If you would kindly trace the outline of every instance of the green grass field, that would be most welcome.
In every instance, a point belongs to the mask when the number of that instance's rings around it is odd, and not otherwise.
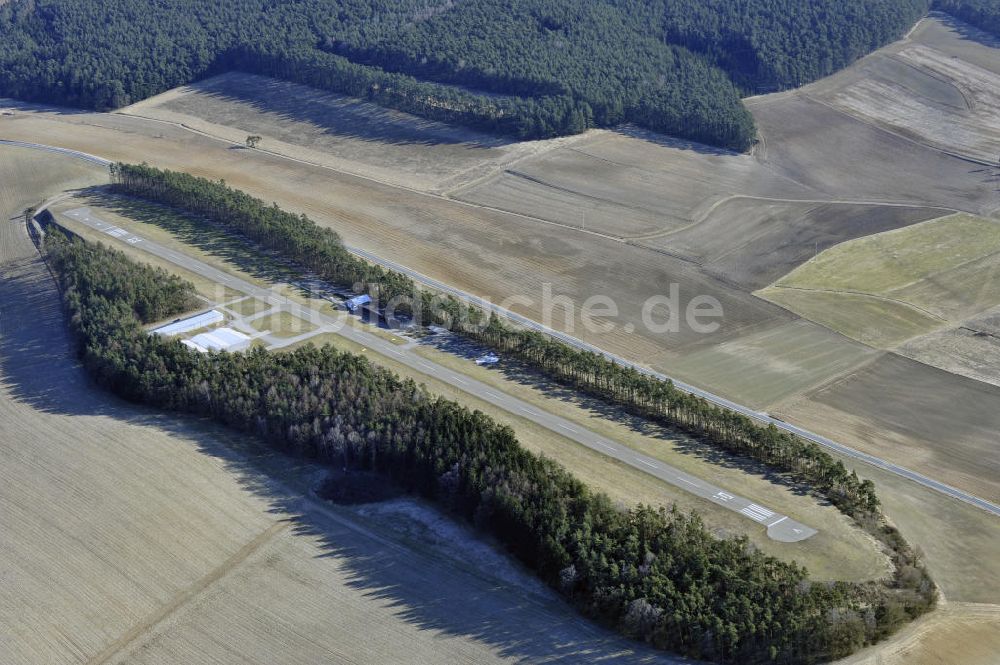
[[[843,243],[826,251],[757,294],[762,297],[854,339],[882,348],[894,348],[907,340],[969,317],[1000,302],[1000,282],[995,278],[1000,272],[1000,221],[959,214]]]
[[[720,392],[758,409],[762,409],[862,364],[873,357],[874,351],[808,321],[799,320],[741,337],[725,343],[683,354],[665,364],[665,370],[700,387]]]
[[[275,337],[284,338],[293,337],[316,330],[317,326],[295,316],[288,312],[283,311],[253,320],[251,324],[257,331],[268,332]]]

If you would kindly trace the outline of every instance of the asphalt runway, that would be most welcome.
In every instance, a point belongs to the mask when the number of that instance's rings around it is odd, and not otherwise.
[[[475,304],[528,328],[550,335],[576,348],[600,354],[643,373],[664,380],[670,380],[677,387],[709,402],[744,415],[765,424],[769,424],[855,460],[865,463],[986,511],[1000,517],[1000,506],[969,493],[880,458],[849,447],[761,412],[756,411],[694,386],[685,383],[620,357],[467,293],[463,292],[401,265],[386,260],[364,250],[348,247],[349,251],[364,259],[407,275],[416,282]],[[50,151],[104,166],[110,166],[110,161],[94,155],[69,149],[39,144],[0,139],[0,144]]]
[[[515,415],[529,420],[579,444],[629,465],[662,481],[726,508],[766,527],[768,536],[779,542],[798,542],[818,533],[815,529],[666,464],[659,460],[641,454],[613,440],[601,436],[568,420],[533,406],[465,375],[423,358],[378,336],[345,324],[341,321],[304,307],[284,297],[208,265],[201,261],[131,233],[98,218],[86,207],[64,213],[69,218],[217,283],[275,305],[279,304],[287,311],[319,326],[323,330],[336,329],[338,334],[373,351],[447,383]]]

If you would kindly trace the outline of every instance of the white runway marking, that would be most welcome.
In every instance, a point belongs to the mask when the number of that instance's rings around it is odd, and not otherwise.
[[[574,433],[578,433],[578,430],[577,430],[572,427],[568,426],[564,424],[559,424],[559,427],[566,430]]]
[[[767,525],[770,527],[768,528],[773,527],[785,520],[788,519],[787,516],[784,516],[779,519],[772,523],[773,524]]]
[[[775,513],[755,504],[751,504],[739,510],[741,513],[759,522],[763,522],[773,517]]]
[[[655,469],[661,468],[657,464],[644,460],[639,459],[641,460],[638,460],[640,463],[652,468],[657,468]]]
[[[726,501],[727,502],[735,498],[734,496],[725,492],[720,491],[715,494],[714,497],[722,501]]]

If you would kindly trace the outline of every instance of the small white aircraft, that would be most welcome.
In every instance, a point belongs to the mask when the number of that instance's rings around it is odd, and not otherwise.
[[[500,357],[493,353],[488,353],[476,359],[476,364],[481,366],[494,365],[500,362]]]

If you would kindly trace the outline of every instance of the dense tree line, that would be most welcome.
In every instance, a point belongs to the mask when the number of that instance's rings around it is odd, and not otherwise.
[[[927,0],[505,0],[429,3],[425,0],[227,0],[160,0],[12,0],[0,6],[0,95],[100,109],[122,107],[173,87],[234,68],[283,78],[355,96],[426,117],[523,138],[555,136],[628,121],[656,131],[736,149],[747,149],[756,135],[752,119],[740,100],[740,92],[794,86],[824,75],[900,35],[926,10]]]
[[[157,169],[144,164],[136,165],[117,163],[109,167],[113,186],[116,191],[174,207],[199,219],[206,220],[229,233],[239,235],[266,249],[275,251],[295,261],[298,266],[315,274],[328,282],[362,292],[367,291],[383,303],[399,296],[409,296],[414,293],[414,284],[408,277],[361,260],[347,251],[335,231],[317,225],[304,215],[295,215],[225,184],[179,172]]]
[[[1000,3],[995,0],[933,0],[933,8],[950,14],[974,26],[1000,37]]]
[[[521,359],[558,382],[595,395],[642,415],[685,430],[732,453],[752,458],[774,469],[788,473],[830,501],[846,514],[860,519],[878,513],[880,506],[872,481],[861,480],[817,445],[778,429],[772,424],[764,426],[743,415],[715,405],[676,388],[673,384],[642,373],[633,368],[616,363],[602,355],[576,349],[541,333],[512,327],[494,316],[486,327],[472,326],[465,333],[510,356]]]
[[[606,496],[593,493],[558,465],[521,448],[512,430],[481,413],[437,397],[354,354],[310,347],[279,355],[256,349],[245,354],[198,354],[177,341],[146,334],[142,323],[186,308],[194,287],[132,262],[119,251],[70,239],[54,231],[46,238],[45,254],[57,278],[85,366],[99,384],[130,400],[214,419],[283,448],[334,464],[381,472],[495,536],[512,553],[586,613],[634,637],[690,656],[734,663],[811,663],[837,658],[883,636],[933,602],[933,589],[900,540],[897,544],[897,585],[810,582],[804,569],[754,551],[745,538],[716,539],[707,532],[697,516],[642,507],[627,510],[614,507]],[[160,303],[153,312],[143,303]]]

